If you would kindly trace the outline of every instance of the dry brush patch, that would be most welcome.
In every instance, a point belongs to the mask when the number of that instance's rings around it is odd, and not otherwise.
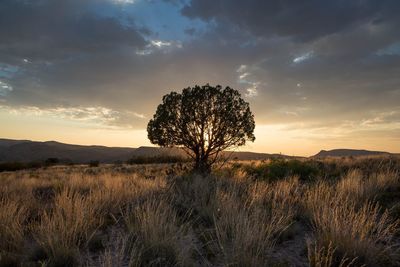
[[[399,174],[386,168],[364,171],[366,164],[355,160],[343,162],[349,167],[352,161],[363,168],[349,171],[335,180],[303,181],[296,176],[270,182],[257,180],[232,166],[207,177],[189,174],[177,176],[170,170],[176,165],[125,165],[92,167],[74,166],[22,171],[0,174],[0,266],[10,265],[85,266],[283,266],[368,266],[395,266],[399,264],[399,222],[392,208],[399,204],[398,192],[400,187]],[[384,206],[381,202],[388,193],[390,198]]]
[[[365,198],[365,192],[370,192],[368,182],[365,186],[354,182],[345,181],[344,183],[339,182],[338,186],[330,185],[324,182],[321,182],[309,189],[306,193],[304,202],[312,223],[314,237],[319,245],[327,248],[333,244],[337,253],[343,257],[357,258],[354,262],[383,266],[396,266],[399,262],[399,248],[396,240],[396,236],[399,231],[399,221],[390,217],[387,210],[383,211],[378,203],[370,201]],[[346,187],[344,184],[351,185]]]
[[[214,218],[215,229],[218,245],[220,262],[225,266],[264,266],[272,262],[272,251],[280,235],[284,231],[288,228],[292,220],[293,213],[282,207],[274,204],[269,207],[261,208],[247,201],[243,201],[234,195],[236,194],[227,192],[218,194],[218,211]]]
[[[345,255],[339,258],[335,254],[336,250],[333,246],[331,241],[328,246],[322,246],[317,242],[313,242],[308,239],[307,245],[307,249],[309,265],[311,267],[329,267],[333,266],[344,267],[348,267],[355,266],[358,257],[352,258],[354,259],[348,258]]]
[[[18,202],[8,199],[2,199],[0,202],[0,237],[1,235],[0,244],[0,249],[2,257],[4,257],[4,253],[8,252],[19,251],[23,245],[24,239],[24,222],[26,218],[27,211],[26,207],[22,204]]]
[[[76,191],[70,188],[66,188],[56,197],[54,205],[50,211],[44,211],[38,224],[33,226],[33,236],[36,241],[50,259],[50,261],[58,261],[61,259],[72,264],[79,253],[79,248],[89,241],[94,234],[97,228],[101,226],[103,216],[93,203],[90,196],[83,196]]]
[[[189,266],[193,265],[193,257],[196,253],[196,249],[190,223],[181,220],[168,202],[170,201],[163,196],[151,198],[124,212],[124,220],[131,238],[131,247],[130,260],[131,264],[139,266]]]

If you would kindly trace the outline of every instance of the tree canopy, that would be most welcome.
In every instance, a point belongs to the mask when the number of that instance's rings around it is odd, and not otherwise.
[[[148,137],[152,143],[165,147],[182,147],[195,161],[195,169],[204,172],[210,171],[211,166],[219,157],[221,152],[229,148],[243,145],[248,141],[255,141],[254,131],[255,125],[254,117],[247,102],[242,99],[240,93],[236,90],[229,87],[222,88],[219,84],[215,87],[208,85],[190,87],[183,89],[182,93],[172,92],[164,96],[153,117],[149,122],[147,127]]]

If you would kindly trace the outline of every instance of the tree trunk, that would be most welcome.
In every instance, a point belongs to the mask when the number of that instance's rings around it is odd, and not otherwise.
[[[196,159],[194,168],[194,172],[198,173],[202,175],[207,175],[211,173],[211,166],[209,162],[208,163],[208,158],[201,155],[197,156],[196,154]]]

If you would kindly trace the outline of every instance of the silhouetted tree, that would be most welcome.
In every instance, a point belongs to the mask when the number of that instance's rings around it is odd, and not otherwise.
[[[155,114],[149,122],[147,127],[148,137],[153,144],[157,144],[164,147],[182,147],[195,161],[195,170],[204,173],[211,171],[211,165],[220,157],[220,152],[231,147],[240,146],[244,145],[248,141],[254,141],[255,137],[253,133],[255,126],[254,117],[250,109],[249,104],[242,99],[240,94],[237,90],[227,87],[224,89],[220,86],[213,87],[208,85],[190,87],[183,89],[182,93],[172,92],[164,96],[161,104],[159,105]]]

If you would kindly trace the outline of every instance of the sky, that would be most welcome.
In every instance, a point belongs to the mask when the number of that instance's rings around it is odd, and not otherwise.
[[[249,103],[256,120],[255,141],[238,150],[309,156],[322,149],[351,148],[400,152],[400,15],[400,0],[251,0],[247,1],[231,0],[1,0],[0,5],[0,138],[25,139],[42,141],[53,140],[68,143],[136,147],[150,144],[147,138],[146,126],[164,95],[172,91],[180,91],[185,87],[204,84],[229,86],[240,91],[244,99]]]

